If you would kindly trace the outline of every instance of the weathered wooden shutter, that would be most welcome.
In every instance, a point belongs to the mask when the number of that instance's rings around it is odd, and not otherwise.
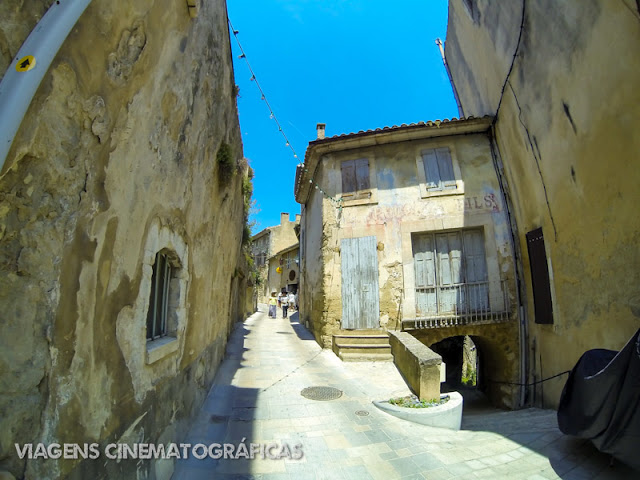
[[[538,228],[527,233],[526,236],[531,274],[535,313],[535,323],[542,324],[553,324],[553,313],[549,274],[545,248],[542,228]]]
[[[416,312],[417,316],[423,316],[435,314],[437,309],[435,252],[433,235],[426,234],[413,237],[414,264],[416,295]]]
[[[358,192],[370,189],[369,164],[368,159],[359,159],[355,160],[356,184],[356,188]]]
[[[463,232],[465,277],[466,287],[466,297],[472,311],[485,311],[489,309],[488,288],[488,276],[484,245],[484,236],[482,230],[471,230]]]
[[[342,194],[351,194],[355,193],[356,189],[356,175],[355,162],[352,160],[342,162],[341,166],[342,180]]]
[[[423,160],[425,172],[427,188],[431,190],[441,189],[440,171],[439,173],[438,161],[434,150],[428,150],[423,152]]]
[[[463,237],[464,241],[465,272],[466,282],[470,283],[483,282],[487,281],[488,277],[485,254],[484,241],[484,236],[481,230],[472,230],[468,231],[464,231]]]
[[[347,239],[341,240],[341,255],[342,303],[342,329],[371,329],[379,327],[379,297],[378,274],[377,241],[375,236]]]
[[[454,312],[464,304],[464,290],[456,286],[463,283],[462,266],[462,243],[459,232],[452,233],[440,234],[436,235],[436,247],[438,263],[437,265],[440,289],[439,294],[439,306],[438,310],[440,313],[449,312]]]
[[[456,183],[451,156],[448,147],[434,149],[436,157],[441,181],[444,188],[456,188]]]

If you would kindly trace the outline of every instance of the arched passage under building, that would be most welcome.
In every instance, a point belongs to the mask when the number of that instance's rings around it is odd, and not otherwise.
[[[445,388],[460,390],[475,388],[484,394],[492,405],[501,408],[514,409],[518,407],[519,393],[519,347],[517,324],[511,323],[448,327],[411,331],[410,333],[423,343],[442,356],[447,368],[447,381]],[[465,353],[465,337],[469,338],[468,346]]]

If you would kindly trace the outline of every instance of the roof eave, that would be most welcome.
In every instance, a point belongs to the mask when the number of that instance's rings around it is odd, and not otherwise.
[[[295,198],[298,203],[305,204],[308,200],[311,189],[311,183],[320,158],[327,153],[363,148],[379,145],[447,136],[487,132],[492,123],[494,117],[488,116],[478,118],[472,117],[447,121],[439,121],[407,125],[367,131],[321,139],[310,142],[306,152],[304,165],[299,165],[301,175],[296,175]]]

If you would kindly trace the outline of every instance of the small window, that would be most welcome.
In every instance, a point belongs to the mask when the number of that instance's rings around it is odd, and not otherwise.
[[[152,274],[150,300],[147,318],[147,340],[150,341],[166,336],[168,332],[170,286],[171,282],[173,268],[167,254],[159,251],[156,256]]]
[[[256,267],[261,267],[265,265],[266,263],[266,252],[260,252],[262,253],[258,253],[255,258],[255,263]]]
[[[535,323],[540,324],[553,324],[553,309],[549,271],[542,228],[538,228],[527,233],[526,236],[529,258],[532,286],[534,301]]]
[[[369,198],[371,194],[369,163],[368,159],[358,159],[354,160],[343,161],[341,165],[342,179],[342,197],[348,199]]]
[[[428,191],[456,190],[457,186],[456,179],[454,173],[453,164],[450,152],[448,148],[442,148],[430,149],[422,152],[422,156],[426,181]]]

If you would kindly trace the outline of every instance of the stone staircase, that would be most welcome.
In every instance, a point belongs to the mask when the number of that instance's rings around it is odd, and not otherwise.
[[[348,330],[332,336],[332,350],[342,361],[393,361],[388,334],[380,330]]]

